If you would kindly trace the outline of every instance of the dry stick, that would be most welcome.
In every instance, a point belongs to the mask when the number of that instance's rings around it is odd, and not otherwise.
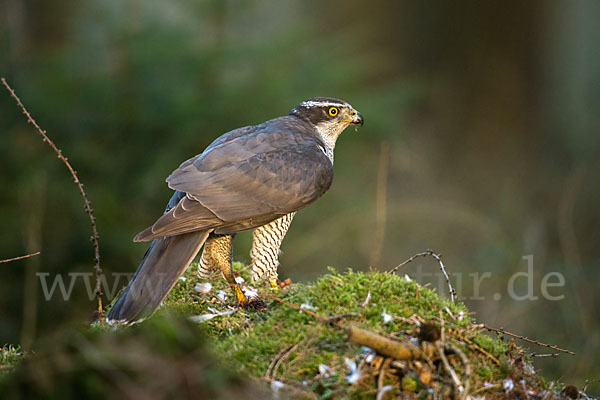
[[[267,293],[261,293],[262,296],[266,297],[296,309],[300,311],[310,315],[316,318],[321,322],[325,323],[329,322],[329,319],[321,316],[313,312],[290,302],[288,302],[275,296],[271,295]]]
[[[541,357],[539,358],[550,357],[555,358],[559,356],[561,354],[557,353],[540,354],[534,353],[529,354],[530,357]]]
[[[43,131],[33,118],[14,91],[9,85],[4,77],[0,79],[2,83],[13,97],[24,114],[27,118],[28,122],[34,126],[43,139],[55,152],[60,160],[65,164],[71,175],[75,184],[78,186],[80,193],[84,201],[84,208],[89,217],[91,224],[93,234],[91,238],[94,246],[95,254],[95,263],[94,267],[96,278],[95,296],[98,298],[98,306],[99,316],[102,326],[104,322],[103,310],[101,296],[101,282],[102,270],[100,266],[99,237],[97,230],[95,217],[86,193],[78,177],[76,172],[69,163],[67,158],[62,155],[62,151],[57,147],[44,130]]]
[[[505,334],[522,340],[531,343],[541,346],[549,348],[553,350],[573,355],[575,355],[575,353],[565,349],[560,348],[556,346],[547,344],[534,340],[530,339],[526,337],[514,334],[507,331],[502,328],[494,328],[484,325],[484,328],[490,331],[495,331],[493,332]]]
[[[387,368],[389,368],[390,365],[392,361],[392,359],[388,358],[386,358],[382,363],[379,370],[378,383],[378,393],[382,390],[385,377],[385,372]]]
[[[355,326],[351,325],[347,328],[348,341],[359,345],[368,347],[381,355],[392,358],[396,360],[410,360],[431,358],[435,351],[435,346],[428,342],[422,342],[421,348],[409,342],[400,342],[386,337],[376,333],[361,329]]]
[[[463,337],[463,340],[471,346],[486,356],[490,359],[496,364],[500,366],[501,364],[499,360],[490,353],[472,341],[465,337]]]
[[[582,387],[581,391],[584,392],[586,391],[589,384],[594,383],[600,383],[600,380],[592,380],[586,379],[586,380],[583,387]]]
[[[460,394],[461,398],[466,398],[467,394],[468,394],[458,376],[450,364],[445,354],[445,323],[443,317],[442,311],[440,309],[439,314],[441,328],[440,329],[440,340],[435,343],[438,349],[439,355],[445,370],[449,374],[452,379],[455,386],[458,390]],[[467,368],[467,365],[464,366]]]
[[[35,256],[36,256],[42,253],[39,251],[37,252],[21,256],[8,259],[0,260],[0,263],[6,263],[19,260],[24,259]]]
[[[286,351],[290,349],[293,345],[291,345],[281,349],[274,358],[268,367],[264,377],[267,378],[271,378],[272,372],[273,369],[278,360]]]
[[[294,351],[296,351],[300,344],[301,344],[302,340],[301,340],[286,351],[279,359],[272,370],[272,378],[276,379],[277,375],[277,371],[279,370],[281,363],[287,359]]]
[[[448,287],[451,300],[454,302],[456,293],[452,286],[450,282],[449,276],[441,259],[441,255],[436,254],[431,250],[427,250],[427,251],[420,253],[414,255],[387,272],[391,274],[396,272],[403,266],[411,262],[415,259],[419,257],[431,256],[437,260],[441,270],[445,278]]]

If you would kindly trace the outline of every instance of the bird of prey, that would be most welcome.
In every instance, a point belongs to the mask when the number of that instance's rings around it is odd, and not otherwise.
[[[329,189],[333,178],[334,147],[339,134],[351,124],[363,124],[363,116],[348,103],[338,99],[321,97],[305,100],[290,111],[289,115],[273,119],[257,125],[235,129],[220,136],[201,153],[184,162],[166,180],[170,188],[175,190],[163,215],[151,226],[138,234],[133,240],[139,242],[152,241],[136,272],[121,295],[108,313],[107,320],[112,323],[134,323],[146,318],[157,308],[203,246],[198,272],[204,276],[219,268],[234,291],[239,302],[248,301],[235,281],[232,269],[232,239],[237,232],[254,229],[251,256],[251,268],[253,280],[265,278],[276,285],[279,248],[295,213],[321,196]]]

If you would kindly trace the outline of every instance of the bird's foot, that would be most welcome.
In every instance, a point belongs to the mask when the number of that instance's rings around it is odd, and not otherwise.
[[[239,285],[235,284],[237,285],[233,285],[233,290],[234,292],[238,303],[245,304],[249,303],[249,301],[247,297],[244,294],[242,290]]]
[[[269,283],[272,289],[282,289],[290,285],[291,285],[291,280],[292,279],[288,278],[283,281],[281,281],[277,278],[273,277],[269,279]]]

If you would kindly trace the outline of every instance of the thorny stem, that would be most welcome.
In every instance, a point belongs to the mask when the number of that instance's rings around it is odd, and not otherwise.
[[[96,225],[96,220],[92,208],[82,184],[79,179],[76,172],[70,164],[67,158],[63,156],[62,152],[47,135],[46,131],[42,130],[33,118],[14,91],[7,82],[5,78],[1,78],[1,82],[6,88],[17,103],[19,107],[27,118],[28,122],[34,126],[43,139],[54,151],[60,160],[65,164],[71,175],[75,184],[78,186],[80,193],[84,201],[84,208],[89,217],[93,233],[91,239],[93,243],[95,252],[95,263],[94,267],[96,279],[95,294],[98,300],[98,305],[99,317],[102,325],[104,324],[104,320],[101,296],[101,282],[102,270],[100,266],[99,237]]]
[[[573,355],[575,355],[575,353],[571,351],[557,347],[557,346],[547,344],[518,335],[507,331],[502,328],[494,328],[484,325],[484,328],[490,331],[494,331],[494,332],[508,335],[522,340],[531,343],[541,346],[549,348],[553,350]]]
[[[395,273],[402,267],[407,264],[411,262],[415,259],[419,257],[423,257],[430,256],[436,259],[445,278],[448,288],[451,300],[453,303],[455,300],[456,291],[453,288],[450,282],[449,276],[443,263],[441,259],[441,255],[435,253],[431,250],[427,250],[427,251],[420,253],[414,255],[387,272],[391,274]]]

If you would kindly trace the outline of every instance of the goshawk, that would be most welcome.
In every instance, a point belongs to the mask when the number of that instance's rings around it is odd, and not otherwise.
[[[351,124],[363,124],[363,117],[349,103],[333,98],[312,98],[299,104],[286,116],[273,119],[258,125],[239,128],[224,134],[218,138],[200,154],[186,161],[167,178],[167,183],[175,192],[168,204],[164,214],[151,226],[137,235],[133,241],[152,241],[135,274],[106,317],[109,322],[132,323],[147,317],[157,308],[203,246],[199,269],[200,274],[207,275],[212,269],[220,269],[241,302],[246,300],[235,280],[231,266],[233,237],[237,232],[254,229],[251,254],[253,279],[268,278],[273,284],[277,279],[279,248],[295,213],[324,194],[330,187],[333,177],[334,146],[340,133]]]

